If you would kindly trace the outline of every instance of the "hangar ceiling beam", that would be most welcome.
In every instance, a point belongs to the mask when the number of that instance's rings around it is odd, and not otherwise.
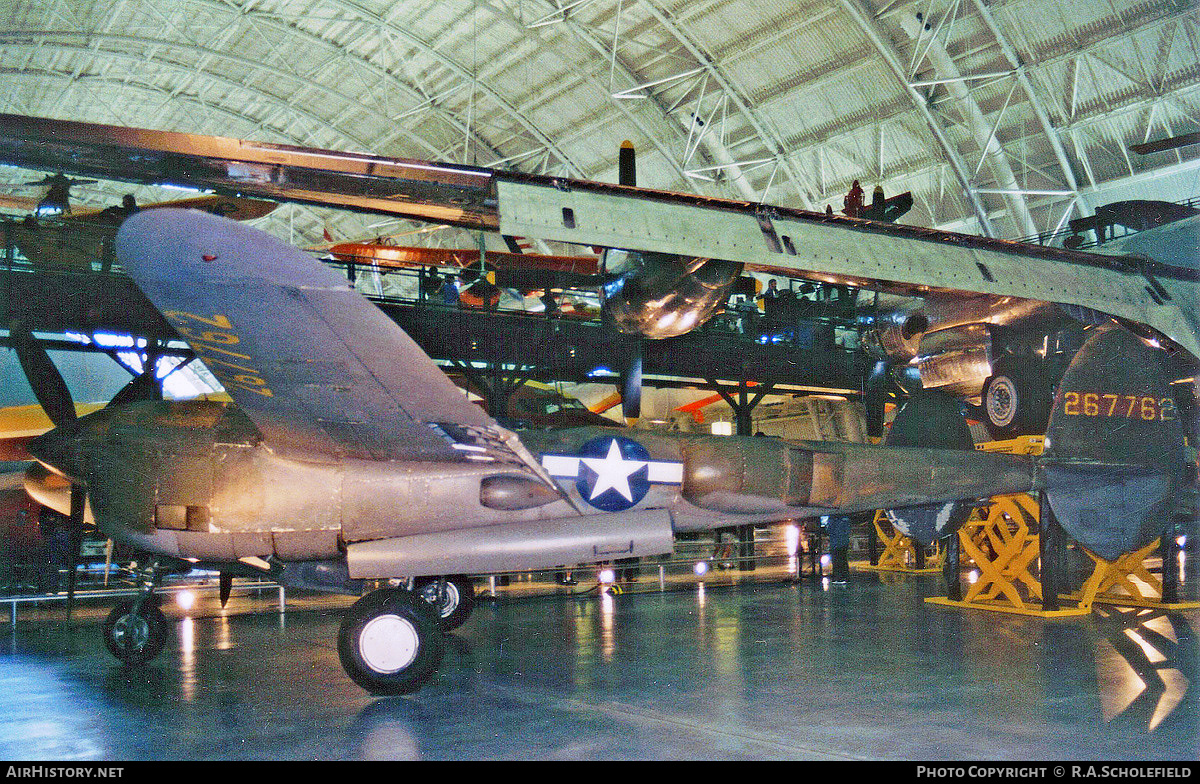
[[[650,128],[642,118],[628,108],[623,101],[612,97],[611,90],[589,72],[585,71],[579,75],[595,88],[610,96],[610,103],[635,126],[655,147],[681,180],[686,181],[688,177],[684,169],[656,130]],[[610,49],[565,14],[559,21],[552,12],[548,18],[551,23],[561,26],[579,41],[603,56],[612,74],[631,84],[636,84],[640,81]],[[476,0],[476,5],[512,27],[523,38],[541,46],[557,51],[559,47],[543,30],[547,29],[548,24],[527,25],[507,11],[484,0]],[[667,123],[664,127],[682,141],[684,131],[670,116],[665,107],[655,98],[651,97],[651,104]],[[570,61],[560,54],[565,63]]]
[[[693,52],[693,57],[700,61],[699,67],[663,79],[647,80],[636,73],[617,56],[615,43],[611,45],[600,41],[590,32],[573,21],[569,15],[552,12],[546,15],[538,30],[550,24],[560,25],[602,56],[609,65],[611,83],[622,82],[631,86],[615,92],[606,89],[615,107],[640,126],[682,180],[694,182],[706,167],[688,168],[687,155],[695,150],[689,143],[696,138],[715,165],[708,170],[719,168],[727,172],[728,180],[745,200],[760,201],[764,196],[753,188],[738,161],[706,125],[696,134],[699,107],[684,120],[672,114],[677,105],[669,107],[648,88],[660,84],[704,73],[711,78],[716,73],[709,58],[697,54],[699,50],[668,22],[663,27]],[[624,103],[630,92],[646,89],[645,98],[668,123],[673,135],[680,137],[686,134],[683,160],[679,160],[665,147],[655,134],[649,133]],[[812,208],[811,197],[798,185],[797,191],[808,208]],[[645,4],[652,14],[658,10],[651,5]],[[720,82],[727,86],[727,82],[720,76]],[[774,160],[778,163],[781,158],[777,155]],[[732,91],[724,93],[732,97]]]
[[[870,11],[863,6],[862,0],[838,0],[839,4],[877,50],[927,124],[943,154],[954,172],[971,204],[984,235],[994,237],[996,233],[985,208],[979,198],[966,165],[949,139],[941,125],[930,109],[925,99],[911,84],[906,70],[895,47],[884,33],[873,20]]]
[[[653,0],[640,0],[640,4],[681,44],[730,100],[767,150],[777,166],[782,165],[792,182],[799,182],[800,176],[785,152],[782,142],[766,126],[749,105],[748,101],[716,65],[711,57]],[[739,167],[735,170],[739,176],[736,182],[745,182],[738,187],[749,200],[759,201],[766,198],[769,183],[760,194],[754,190]],[[706,144],[716,158],[724,164],[737,166],[728,148],[718,140],[712,140]],[[816,194],[811,188],[803,189],[798,187],[799,196],[804,200],[806,209],[816,209],[812,198]],[[708,130],[703,138],[711,137],[712,131]]]
[[[71,31],[0,30],[0,45],[11,47],[41,46],[49,39],[54,39],[55,51],[70,50],[101,55],[106,58],[131,61],[140,64],[148,62],[145,55],[114,48],[96,49],[104,40],[118,44],[133,44],[155,50],[150,59],[156,66],[173,69],[192,76],[197,75],[197,64],[166,59],[164,49],[187,50],[203,57],[215,57],[285,79],[299,81],[302,77],[279,68],[231,53],[177,41],[110,33],[91,33]],[[202,72],[205,80],[222,84],[232,89],[252,94],[301,117],[316,126],[323,127],[361,147],[364,152],[373,151],[371,141],[355,135],[285,98],[228,77],[210,69]],[[313,86],[376,116],[382,121],[393,126],[391,119],[353,97],[322,86]],[[419,135],[405,131],[404,135],[434,156],[442,155],[442,150]],[[91,45],[66,43],[70,38],[85,38]],[[247,121],[254,122],[248,115],[242,115]],[[294,138],[294,134],[284,132],[285,136]],[[63,77],[72,78],[72,74],[63,73]]]
[[[1029,212],[1022,188],[1008,162],[1006,153],[997,138],[996,131],[986,120],[978,104],[965,84],[965,79],[939,37],[938,30],[929,31],[929,24],[910,13],[899,15],[901,27],[912,39],[914,44],[939,75],[943,86],[960,107],[966,126],[982,152],[981,162],[986,159],[997,184],[996,190],[1003,196],[1018,235],[1029,236],[1037,234],[1038,230]],[[997,125],[1003,114],[1003,108],[997,115]],[[922,50],[922,39],[926,39]]]
[[[551,152],[567,168],[569,175],[582,176],[576,163],[548,136],[534,123],[495,90],[476,78],[474,73],[409,31],[361,5],[350,0],[329,0],[332,4],[355,16],[371,23],[403,40],[429,57],[435,60],[485,95]]]
[[[1044,103],[1030,81],[1025,66],[1016,50],[1011,44],[1000,28],[986,0],[972,0],[977,11],[987,27],[1013,71],[1015,77],[1039,123],[1048,142],[1051,146],[1067,187],[1078,196],[1079,186],[1062,141],[1052,123],[1048,112]],[[1092,206],[1083,199],[1086,208],[1090,211]]]

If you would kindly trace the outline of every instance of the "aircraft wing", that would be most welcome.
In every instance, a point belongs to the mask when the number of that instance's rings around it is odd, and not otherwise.
[[[1200,273],[1133,257],[1115,257],[749,203],[535,175],[184,134],[0,114],[0,163],[136,182],[167,182],[248,195],[395,215],[518,236],[595,246],[670,253],[742,262],[750,268],[914,295],[940,290],[1018,297],[1090,309],[1148,325],[1200,358]]]
[[[414,247],[349,242],[332,245],[328,251],[341,261],[397,268],[433,266],[466,268],[481,263],[481,256],[479,250]],[[482,257],[482,261],[490,267],[506,270],[536,270],[590,275],[598,272],[599,259],[595,256],[560,256],[492,251],[486,251]]]
[[[117,238],[117,254],[134,280],[263,433],[268,444],[279,451],[380,460],[464,460],[463,446],[478,438],[500,437],[492,419],[467,399],[400,328],[327,267],[270,236],[208,214],[188,210],[158,209],[141,212],[126,220]],[[483,453],[487,445],[472,448]]]
[[[39,200],[35,198],[3,194],[0,194],[0,210],[11,211],[23,213],[31,213],[37,208]]]
[[[1130,256],[1115,257],[927,229],[734,202],[590,183],[552,188],[533,178],[497,177],[497,200],[501,233],[591,245],[665,252],[743,262],[750,269],[918,296],[937,291],[970,292],[1058,303],[1094,310],[1151,326],[1200,359],[1200,273]]]

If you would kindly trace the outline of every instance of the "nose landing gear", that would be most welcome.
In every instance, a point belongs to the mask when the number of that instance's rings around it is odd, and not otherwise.
[[[153,594],[160,577],[167,571],[155,559],[145,570],[138,572],[139,592],[137,597],[119,603],[108,615],[102,626],[103,641],[112,655],[127,665],[140,665],[153,659],[162,651],[167,639],[167,621],[161,610],[158,597]]]

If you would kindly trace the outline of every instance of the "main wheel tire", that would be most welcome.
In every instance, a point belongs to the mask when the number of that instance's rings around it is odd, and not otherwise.
[[[1011,438],[1021,435],[1040,435],[1045,433],[1052,402],[1051,391],[1031,363],[1022,363],[1003,359],[996,363],[993,374],[984,383],[981,394],[981,404],[986,416],[985,423],[993,439]]]
[[[437,611],[442,630],[451,631],[461,626],[469,617],[475,605],[474,585],[470,579],[462,575],[453,575],[445,577],[445,592],[439,608],[438,603],[438,578],[432,577],[417,578],[414,591]]]
[[[165,645],[167,636],[167,621],[160,608],[156,597],[151,597],[144,601],[136,616],[132,611],[135,600],[127,600],[120,603],[110,612],[102,626],[103,638],[106,646],[112,655],[127,665],[139,665],[149,661],[158,655]]]
[[[408,591],[384,588],[367,595],[350,607],[339,629],[338,650],[342,666],[354,682],[373,694],[388,695],[408,694],[420,688],[437,669],[444,651],[443,632],[435,614],[426,602]]]

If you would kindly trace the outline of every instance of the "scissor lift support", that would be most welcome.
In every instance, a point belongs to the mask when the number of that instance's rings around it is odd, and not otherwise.
[[[1173,534],[1109,562],[1083,548],[1095,567],[1078,591],[1064,594],[1060,589],[1065,541],[1046,503],[1026,494],[997,496],[976,507],[947,547],[946,574],[949,596],[926,598],[929,603],[1043,617],[1070,617],[1091,614],[1093,602],[1171,610],[1199,608],[1200,602],[1178,601],[1178,568],[1169,561],[1178,557],[1178,547]],[[1025,438],[979,445],[982,450],[1026,454],[1039,454],[1043,445],[1040,438]],[[963,594],[960,578],[960,554],[974,563],[978,575]],[[1145,561],[1157,550],[1163,551],[1165,581],[1151,572]],[[1060,597],[1074,606],[1061,606]]]
[[[873,571],[918,574],[930,574],[942,571],[945,554],[944,549],[937,542],[933,547],[933,552],[929,553],[909,537],[896,530],[888,520],[885,510],[877,510],[872,522],[875,541],[883,546],[883,550],[872,564],[855,564],[856,569]]]

